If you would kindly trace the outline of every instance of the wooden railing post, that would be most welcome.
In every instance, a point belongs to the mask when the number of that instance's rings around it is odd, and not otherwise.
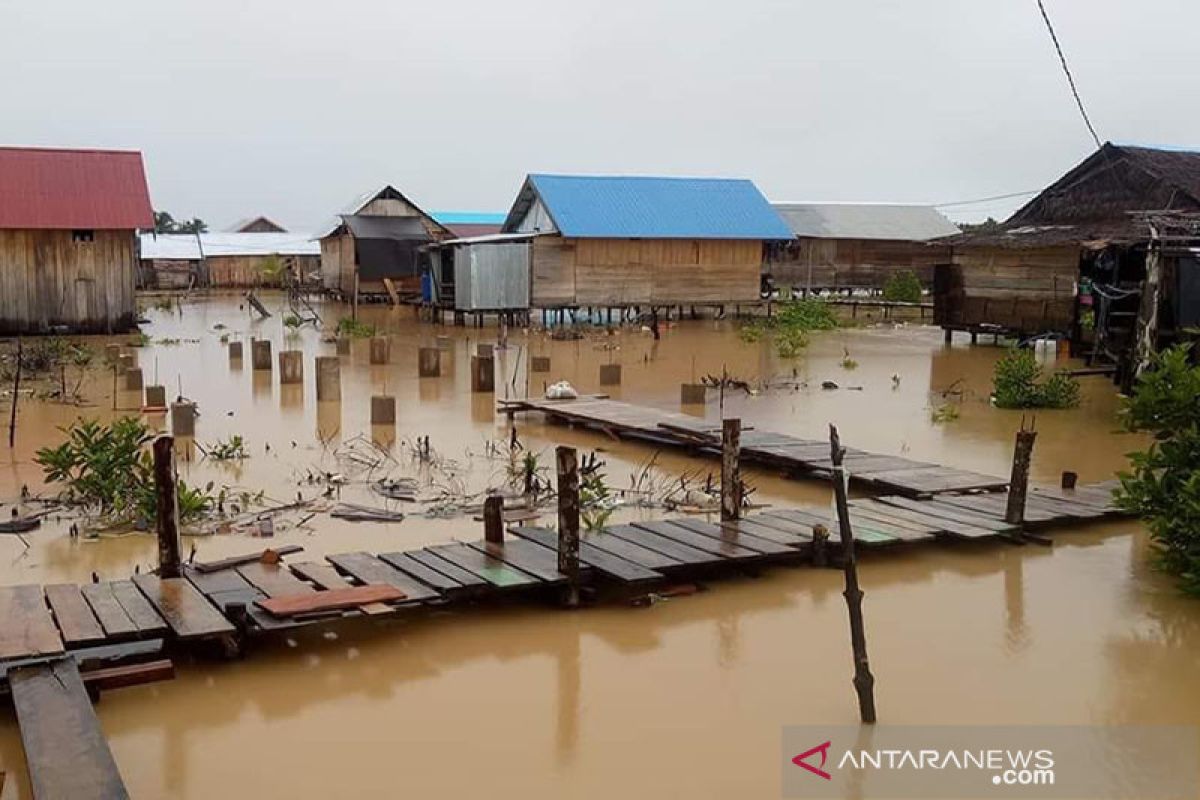
[[[576,450],[570,447],[558,445],[556,452],[558,505],[558,570],[568,577],[567,606],[577,606],[579,601],[579,480]]]
[[[1022,418],[1021,429],[1017,432],[1004,522],[1018,526],[1023,525],[1032,452],[1037,433],[1031,425],[1027,430],[1025,420]]]
[[[841,446],[837,429],[832,423],[830,429],[831,457],[833,469],[833,481],[840,535],[845,583],[844,595],[848,609],[855,670],[853,682],[858,698],[861,720],[865,723],[873,723],[877,720],[873,691],[874,679],[870,669],[867,653],[862,605],[863,594],[858,583],[854,543],[848,503],[847,482],[843,464],[844,450]]]
[[[178,522],[178,508],[176,488],[176,478],[173,460],[174,439],[170,436],[160,436],[153,443],[154,472],[156,496],[156,525],[158,541],[159,576],[163,578],[176,578],[182,576],[181,549]]]
[[[721,521],[733,521],[741,518],[742,497],[740,473],[740,419],[724,419],[722,429],[721,513]]]
[[[483,512],[485,531],[485,542],[502,545],[504,530],[502,513],[503,505],[503,498],[498,495],[493,495],[485,498]]]

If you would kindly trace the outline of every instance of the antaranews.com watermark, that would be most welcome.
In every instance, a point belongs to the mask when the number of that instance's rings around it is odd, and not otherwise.
[[[834,727],[796,726],[783,729],[783,796],[791,798],[962,798],[1093,798],[1097,800],[1169,800],[1200,797],[1200,726],[907,726],[879,725]]]

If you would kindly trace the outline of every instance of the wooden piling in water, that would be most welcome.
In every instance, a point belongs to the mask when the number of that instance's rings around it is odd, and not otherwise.
[[[341,397],[340,374],[340,362],[338,358],[333,356],[325,356],[315,358],[316,378],[316,392],[318,401],[340,401]]]
[[[339,355],[351,355],[351,344],[352,340],[348,337],[340,336],[335,339],[336,353]]]
[[[139,367],[125,370],[124,377],[124,386],[126,391],[134,391],[141,392],[143,388],[144,382],[143,372]]]
[[[1024,417],[1020,429],[1016,435],[1011,476],[1008,490],[1005,517],[1005,522],[1014,525],[1023,525],[1032,452],[1037,433],[1031,426],[1026,430]]]
[[[702,384],[681,384],[680,391],[680,402],[684,405],[702,405],[706,403],[706,386]]]
[[[167,406],[166,397],[166,390],[165,386],[157,385],[150,385],[145,387],[144,400],[144,407],[151,409],[156,409],[165,410]]]
[[[230,341],[228,344],[228,356],[230,361],[241,361],[243,358],[243,343],[240,341]]]
[[[504,535],[503,514],[503,498],[498,495],[490,495],[485,500],[483,509],[484,525],[485,530],[484,537],[486,542],[496,544],[502,544]]]
[[[418,353],[418,373],[419,377],[440,377],[441,367],[441,350],[435,347],[420,347]]]
[[[621,384],[622,374],[622,368],[620,364],[606,364],[599,367],[599,383],[603,386],[612,386]]]
[[[299,350],[286,350],[278,353],[281,384],[303,384],[303,352]]]
[[[371,337],[369,359],[371,364],[376,365],[380,365],[389,363],[390,357],[390,340],[384,336]]]
[[[272,369],[271,346],[270,340],[260,340],[256,339],[251,342],[252,369],[259,371],[269,371]]]
[[[394,396],[386,395],[376,395],[371,397],[370,412],[370,421],[372,425],[394,425],[396,420],[396,402]]]
[[[178,511],[175,470],[173,462],[174,442],[172,436],[160,436],[152,443],[156,498],[156,525],[158,541],[158,574],[160,578],[178,578],[182,576],[181,546],[178,525]]]
[[[828,562],[827,549],[829,534],[828,530],[824,525],[818,524],[812,526],[812,549],[811,554],[812,558],[811,562],[814,567],[826,567]]]
[[[874,723],[877,717],[873,690],[874,678],[870,670],[865,637],[865,627],[862,609],[863,593],[859,586],[857,573],[854,541],[849,512],[847,482],[843,465],[844,450],[841,446],[836,426],[830,424],[831,459],[833,468],[833,481],[841,545],[841,553],[845,582],[844,596],[847,604],[851,631],[851,641],[855,667],[853,682],[858,699],[861,722]]]
[[[477,344],[476,355],[483,358],[494,358],[494,345],[490,343],[481,343],[483,342]]]
[[[1077,484],[1078,474],[1072,471],[1063,471],[1061,475],[1061,488],[1068,490],[1074,490]]]
[[[551,360],[549,356],[531,356],[530,361],[530,371],[534,373],[548,373],[551,369]]]
[[[740,419],[723,419],[722,432],[721,510],[721,521],[733,521],[741,518],[742,495],[740,473]]]
[[[556,451],[558,510],[558,571],[567,576],[568,582],[566,605],[573,607],[579,604],[579,480],[576,449],[566,446],[557,446]]]
[[[19,401],[19,395],[23,355],[23,340],[18,336],[17,344],[10,414],[8,437],[8,445],[11,450],[15,445],[15,433],[17,421],[17,412]],[[116,403],[115,380],[114,376],[114,408]]]
[[[193,437],[195,432],[195,405],[185,402],[176,402],[170,406],[172,434],[177,437]]]
[[[472,357],[471,366],[471,375],[472,391],[478,393],[487,393],[494,392],[494,377],[495,373],[494,358],[477,355]]]

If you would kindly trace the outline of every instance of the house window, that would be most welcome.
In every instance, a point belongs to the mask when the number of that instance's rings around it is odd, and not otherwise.
[[[87,229],[72,230],[72,240],[76,243],[90,243],[94,241],[94,231]]]

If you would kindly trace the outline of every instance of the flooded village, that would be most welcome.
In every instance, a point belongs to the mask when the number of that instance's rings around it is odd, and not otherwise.
[[[131,129],[115,147],[0,144],[0,688],[0,798],[227,797],[1002,797],[1010,787],[1045,797],[1194,797],[1200,699],[1194,493],[1200,371],[1192,350],[1200,309],[1200,150],[1099,141],[1041,172],[1042,188],[1016,195],[1003,219],[966,221],[955,204],[863,201],[796,201],[809,190],[729,169],[610,170],[538,171],[516,163],[491,211],[441,210],[420,194],[430,181],[403,158],[382,159],[355,199],[305,197],[325,217],[297,227],[274,206],[221,200],[232,222],[220,230],[161,198],[156,154]],[[840,752],[1008,738],[1055,748],[1054,770],[1013,769],[950,789],[839,763]],[[1112,755],[1133,740],[1137,758]]]

